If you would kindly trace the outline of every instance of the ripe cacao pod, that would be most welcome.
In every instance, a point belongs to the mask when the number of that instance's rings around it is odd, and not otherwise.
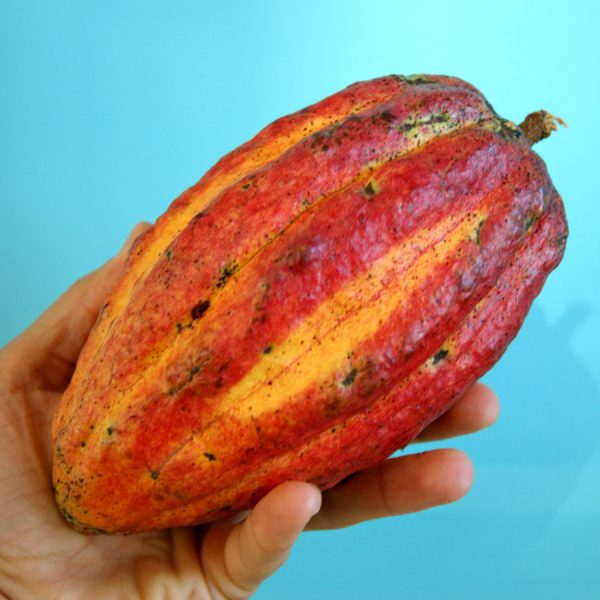
[[[107,298],[53,421],[54,460],[53,475],[57,503],[64,517],[81,532],[127,533],[207,522],[251,506],[275,485],[290,479],[310,480],[325,489],[357,470],[373,465],[408,443],[497,361],[517,332],[550,271],[562,260],[567,233],[563,204],[531,142],[547,135],[554,123],[547,113],[536,113],[520,127],[498,116],[478,89],[452,76],[390,76],[358,83],[318,103],[272,123],[252,139],[221,159],[199,182],[176,199],[165,214],[134,243],[119,281]]]

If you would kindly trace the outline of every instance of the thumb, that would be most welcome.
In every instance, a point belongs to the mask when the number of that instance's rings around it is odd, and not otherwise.
[[[25,376],[27,371],[45,373],[57,381],[43,383],[59,389],[64,383],[64,379],[69,377],[83,345],[96,319],[104,298],[116,280],[122,268],[129,249],[136,238],[151,225],[147,223],[139,223],[133,229],[119,253],[100,268],[82,278],[75,283],[26,330],[9,344],[10,353]]]
[[[321,504],[321,495],[319,489],[314,485],[298,481],[290,481],[277,487],[260,501],[245,520],[234,527],[229,534],[225,542],[223,567],[215,573],[214,582],[227,598],[247,598],[257,589],[259,585],[285,563],[294,543],[312,516],[319,511]]]

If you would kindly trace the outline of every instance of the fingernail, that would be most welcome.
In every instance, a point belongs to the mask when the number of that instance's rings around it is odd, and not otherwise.
[[[322,494],[320,490],[317,486],[314,486],[315,490],[314,494],[312,496],[309,500],[308,504],[308,508],[311,517],[316,515],[320,511],[322,502]]]
[[[238,513],[229,518],[231,523],[235,524],[239,523],[243,521],[248,517],[251,512],[250,510],[245,510]]]

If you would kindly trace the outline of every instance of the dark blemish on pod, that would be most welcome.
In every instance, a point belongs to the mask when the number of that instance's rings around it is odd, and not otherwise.
[[[165,252],[165,257],[167,261],[171,261],[173,256],[173,253],[171,249],[167,249]]]
[[[427,78],[422,75],[412,75],[408,76],[400,76],[402,81],[409,85],[422,85],[432,84],[437,83]]]
[[[203,455],[210,461],[216,461],[216,455],[212,453],[208,452],[204,452]]]
[[[183,324],[178,322],[176,325],[177,333],[181,333],[184,329],[192,328],[192,323]]]
[[[371,179],[362,189],[363,193],[367,198],[371,198],[377,194],[381,190],[378,184],[375,180]]]
[[[262,352],[264,353],[262,354],[269,354],[271,353],[273,349],[273,345],[269,345],[265,347]]]
[[[237,263],[235,261],[231,261],[222,267],[220,273],[219,278],[216,285],[217,288],[222,288],[233,274],[234,274],[238,267]]]
[[[353,368],[346,376],[341,382],[341,385],[347,387],[353,384],[354,381],[358,372],[356,368]]]
[[[567,235],[563,234],[556,237],[556,243],[559,248],[563,248],[566,245]]]
[[[154,480],[158,479],[159,475],[159,472],[157,471],[151,471],[151,478]]]
[[[83,441],[80,443],[80,447],[82,448],[86,447],[86,443],[87,442]]]
[[[63,507],[60,508],[61,513],[66,520],[71,523],[75,523],[78,521],[71,515],[72,514]]]
[[[434,115],[427,119],[420,121],[405,122],[400,124],[395,129],[400,132],[405,134],[409,133],[412,129],[420,127],[428,126],[436,124],[448,123],[450,122],[450,118],[448,114],[440,114]]]
[[[500,119],[500,123],[498,132],[500,136],[504,139],[509,141],[513,140],[517,140],[522,137],[523,133],[514,123],[508,120],[504,119]]]
[[[193,223],[201,219],[206,216],[206,212],[204,210],[200,210],[191,220],[192,224]],[[181,231],[180,228],[177,232],[178,233],[182,232]]]
[[[441,348],[433,357],[433,364],[435,365],[437,364],[444,359],[445,359],[449,352],[446,348]]]
[[[104,313],[106,309],[109,305],[111,303],[107,302],[101,307],[98,317],[99,316],[100,316]]]
[[[210,302],[207,298],[199,302],[193,307],[191,311],[191,315],[193,320],[200,319],[210,306]]]
[[[216,379],[215,384],[214,384],[216,389],[220,389],[223,385],[223,379],[221,376]]]
[[[384,122],[389,123],[393,122],[396,118],[395,115],[388,110],[384,110],[380,115],[380,117]]]
[[[195,375],[199,373],[200,371],[200,366],[198,365],[193,365],[191,369],[189,369],[189,376],[188,381],[190,381],[191,382]]]
[[[526,233],[530,230],[535,222],[539,219],[539,215],[533,214],[529,214],[531,215],[528,215],[523,224],[523,232]]]
[[[485,220],[481,219],[478,224],[474,235],[474,240],[477,245],[481,245],[481,233]]]

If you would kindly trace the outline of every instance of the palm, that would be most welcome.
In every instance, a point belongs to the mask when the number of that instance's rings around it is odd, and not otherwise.
[[[182,568],[176,558],[189,556],[189,551],[197,547],[200,528],[189,528],[152,532],[128,537],[83,536],[71,529],[60,517],[53,500],[51,469],[51,425],[53,413],[72,374],[74,363],[69,346],[73,342],[77,345],[80,330],[89,330],[94,310],[82,314],[81,322],[71,322],[76,328],[55,339],[49,338],[50,346],[39,346],[39,352],[26,352],[28,339],[18,339],[0,352],[2,380],[0,384],[0,427],[6,434],[0,437],[0,504],[3,508],[0,520],[4,550],[0,558],[23,574],[33,569],[40,589],[60,591],[73,580],[81,581],[79,593],[86,596],[85,588],[89,586],[96,594],[102,586],[110,596],[135,597],[137,591],[144,596],[159,582],[180,583],[177,571]],[[186,572],[186,584],[207,589],[207,585],[199,562],[195,560],[197,568]]]
[[[460,452],[445,450],[394,459],[350,479],[324,494],[322,509],[318,512],[320,497],[313,485],[297,482],[285,483],[266,497],[244,522],[223,521],[204,527],[189,527],[124,537],[84,536],[71,529],[62,519],[54,503],[51,474],[51,423],[53,412],[70,379],[79,351],[94,321],[105,294],[118,273],[124,255],[78,283],[31,327],[0,352],[0,508],[0,592],[6,586],[34,597],[176,597],[215,598],[246,597],[283,563],[296,537],[309,521],[308,528],[327,528],[345,526],[371,518],[414,511],[457,499],[467,491],[471,479],[470,463]],[[477,384],[453,409],[426,430],[425,437],[440,438],[481,429],[495,420],[498,404],[492,392]]]
[[[36,386],[37,389],[13,390],[10,397],[5,397],[1,406],[0,419],[10,426],[3,429],[8,433],[0,439],[0,466],[3,474],[0,501],[4,513],[0,516],[5,547],[13,547],[10,558],[15,560],[20,571],[27,570],[31,564],[33,548],[38,579],[48,590],[55,587],[58,591],[63,583],[75,579],[86,581],[98,592],[98,581],[109,587],[116,585],[126,598],[141,586],[152,586],[147,575],[165,580],[172,579],[173,559],[195,543],[196,532],[193,528],[156,532],[127,537],[83,536],[75,532],[62,520],[54,504],[51,483],[50,446],[42,440],[49,440],[52,412],[62,393]],[[125,593],[124,585],[131,586],[130,593]],[[196,576],[202,577],[199,568]]]

